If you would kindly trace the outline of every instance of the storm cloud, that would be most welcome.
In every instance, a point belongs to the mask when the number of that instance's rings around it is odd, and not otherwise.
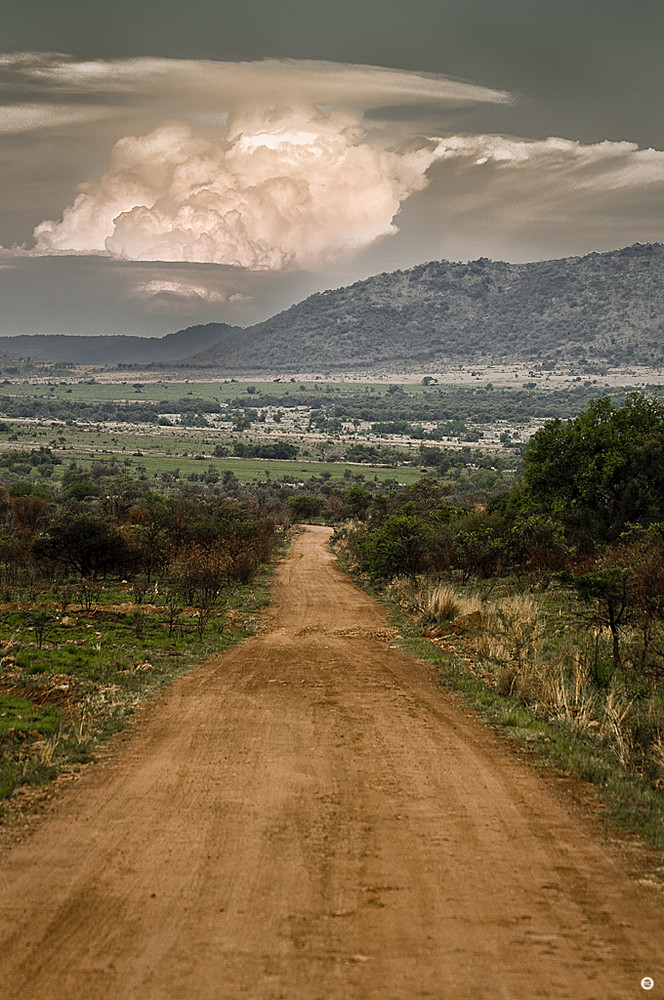
[[[143,136],[122,138],[112,149],[106,169],[98,180],[87,183],[59,220],[42,222],[36,229],[33,253],[103,253],[120,260],[213,263],[253,269],[317,268],[354,253],[399,230],[395,221],[404,200],[428,186],[430,168],[437,163],[436,197],[442,233],[448,241],[463,227],[500,225],[510,232],[541,226],[570,225],[580,216],[600,227],[602,218],[615,218],[617,206],[664,194],[664,152],[638,149],[633,143],[608,141],[592,145],[556,138],[533,140],[493,135],[408,139],[402,149],[385,148],[383,135],[374,135],[356,112],[283,107],[238,113],[230,118],[223,140],[214,141],[197,135],[190,124],[172,121]]]
[[[313,291],[430,259],[488,256],[516,261],[582,253],[663,238],[664,152],[625,141],[583,142],[556,136],[533,138],[473,127],[520,104],[520,96],[440,75],[368,66],[292,60],[229,63],[157,58],[81,61],[60,54],[20,53],[0,57],[0,125],[5,135],[0,182],[0,256],[7,265],[1,275],[7,332],[68,332],[67,322],[92,331],[154,332],[162,320],[253,322]],[[93,262],[96,286],[85,284]],[[95,319],[94,297],[103,307]],[[55,281],[66,281],[66,297]]]
[[[430,142],[406,151],[387,150],[371,143],[359,116],[344,112],[282,108],[240,115],[231,119],[224,141],[212,141],[195,135],[190,125],[182,122],[168,123],[143,136],[122,138],[113,146],[107,168],[98,181],[87,183],[59,221],[45,221],[35,229],[35,253],[70,252],[108,253],[118,259],[208,262],[258,269],[277,269],[322,263],[333,255],[370,245],[379,237],[396,231],[393,220],[403,200],[426,185],[426,172],[435,159],[435,144]]]

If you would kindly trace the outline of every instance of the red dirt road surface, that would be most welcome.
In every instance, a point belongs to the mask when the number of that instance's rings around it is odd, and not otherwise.
[[[272,600],[257,636],[192,670],[138,714],[137,725],[114,740],[105,758],[68,789],[29,835],[0,858],[0,994],[4,1000],[491,1000],[620,1000],[664,996],[664,912],[656,894],[625,874],[619,858],[597,833],[600,824],[583,818],[536,768],[529,765],[437,684],[435,669],[400,652],[383,609],[346,579],[327,548],[329,529],[314,527],[299,535],[276,575]],[[646,975],[655,981],[651,991],[640,985]]]

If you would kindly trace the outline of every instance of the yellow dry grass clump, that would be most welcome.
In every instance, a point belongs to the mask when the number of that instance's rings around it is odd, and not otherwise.
[[[404,611],[417,616],[424,625],[441,627],[441,643],[451,631],[456,643],[460,635],[473,664],[473,670],[501,694],[513,695],[545,716],[564,720],[580,731],[594,730],[603,741],[612,745],[622,764],[626,762],[630,752],[629,728],[628,722],[632,704],[617,687],[600,693],[590,681],[588,659],[569,641],[553,646],[547,642],[545,612],[539,599],[530,594],[516,594],[484,599],[472,594],[461,594],[453,587],[437,579],[421,578],[416,580],[398,580],[390,585],[390,594],[399,601]],[[664,777],[664,741],[654,752]]]
[[[458,617],[482,611],[482,600],[474,595],[460,595],[454,588],[435,579],[423,577],[415,579],[398,578],[388,586],[388,593],[399,601],[402,608],[409,613],[417,614],[425,624],[442,624]]]

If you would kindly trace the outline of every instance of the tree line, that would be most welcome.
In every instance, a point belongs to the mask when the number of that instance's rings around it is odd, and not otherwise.
[[[118,477],[107,482],[104,490],[75,468],[65,475],[62,491],[54,493],[29,484],[17,484],[9,490],[0,486],[0,583],[6,601],[18,587],[55,590],[76,584],[82,594],[96,591],[108,577],[122,577],[134,582],[134,591],[140,597],[158,581],[185,602],[200,608],[211,608],[225,587],[248,582],[257,570],[270,559],[280,525],[275,513],[254,499],[192,492],[173,494],[141,489],[140,483]]]

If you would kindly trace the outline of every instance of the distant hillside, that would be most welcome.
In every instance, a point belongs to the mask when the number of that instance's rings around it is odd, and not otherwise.
[[[554,362],[562,360],[664,365],[664,244],[637,245],[618,251],[537,263],[511,264],[482,259],[469,263],[432,262],[404,271],[382,274],[341,289],[317,294],[264,322],[228,337],[187,361],[223,371],[351,370],[380,365],[401,369],[412,366],[434,369],[449,363]]]
[[[164,363],[177,361],[221,342],[239,329],[223,323],[210,323],[189,328],[158,338],[145,338],[129,336],[100,336],[96,337],[57,335],[21,335],[13,337],[0,337],[0,354],[8,354],[46,361],[68,362],[78,364],[103,365]]]
[[[122,364],[204,367],[220,374],[301,371],[349,371],[380,367],[395,370],[433,370],[452,364],[519,362],[550,365],[563,361],[664,366],[664,244],[638,245],[602,254],[523,264],[511,264],[483,259],[468,263],[432,262],[404,271],[382,274],[337,290],[319,293],[254,327],[244,329],[223,323],[197,325],[163,337],[32,335],[0,338],[0,353],[43,361],[116,366]]]

